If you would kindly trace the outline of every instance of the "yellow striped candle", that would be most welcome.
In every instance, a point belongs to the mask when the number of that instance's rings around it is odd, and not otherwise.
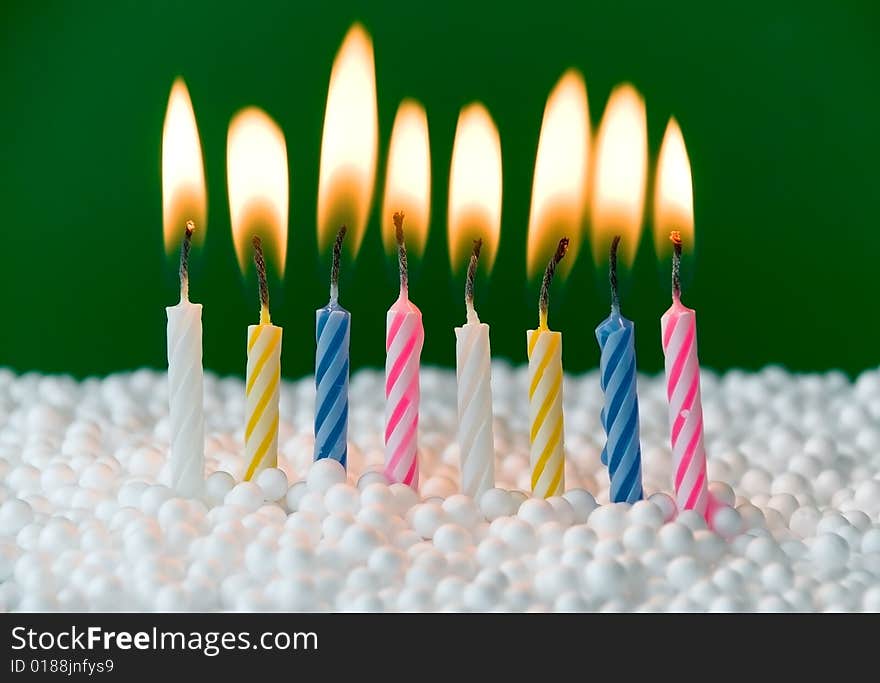
[[[244,479],[251,480],[262,470],[269,467],[277,467],[277,450],[279,415],[280,358],[281,352],[282,328],[272,324],[269,309],[269,299],[265,265],[260,238],[254,236],[253,241],[255,262],[259,281],[261,308],[259,325],[248,326],[246,385],[245,428],[245,451],[248,464]]]
[[[561,356],[562,338],[561,333],[549,329],[547,322],[549,299],[549,287],[557,265],[564,256],[569,242],[567,238],[562,238],[545,271],[539,301],[539,325],[537,329],[527,331],[528,358],[531,481],[533,496],[544,498],[563,494],[564,489],[564,467],[563,372]]]

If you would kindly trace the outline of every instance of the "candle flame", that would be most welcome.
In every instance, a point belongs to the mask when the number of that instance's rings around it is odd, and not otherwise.
[[[393,253],[397,247],[395,232],[391,217],[397,210],[405,213],[405,235],[407,248],[410,253],[422,254],[427,240],[430,209],[430,153],[427,118],[423,106],[412,100],[404,100],[399,106],[395,119],[390,140],[385,189],[381,218],[382,237],[386,252]]]
[[[575,68],[565,72],[549,95],[545,108],[536,157],[529,222],[527,250],[527,272],[530,279],[542,272],[562,237],[569,237],[569,255],[560,265],[560,273],[564,275],[571,269],[579,248],[586,203],[590,142],[590,128],[586,86],[582,76]]]
[[[667,126],[658,159],[657,176],[655,185],[654,214],[653,222],[655,247],[658,256],[662,257],[670,255],[672,247],[669,236],[672,231],[678,231],[684,249],[692,251],[694,246],[694,229],[693,194],[691,168],[682,132],[675,118],[671,118]]]
[[[261,109],[249,107],[236,114],[230,123],[227,144],[227,176],[231,223],[235,248],[241,272],[246,272],[252,256],[251,243],[255,235],[262,239],[269,260],[274,260],[283,276],[286,258],[288,225],[289,191],[286,142],[283,133],[276,123]]]
[[[482,239],[482,255],[480,261],[490,271],[496,256],[499,241],[501,221],[502,181],[501,149],[498,131],[489,113],[481,103],[473,103],[463,108],[459,115],[452,154],[449,189],[448,220],[448,242],[450,258],[453,272],[461,272],[468,264],[474,240]]]
[[[172,85],[163,129],[162,150],[162,185],[164,241],[166,252],[171,253],[178,251],[185,233],[187,220],[195,223],[194,240],[199,241],[204,239],[206,223],[206,185],[200,140],[190,96],[182,78],[178,77]]]
[[[378,140],[378,122],[374,58],[371,38],[360,24],[354,24],[348,32],[336,56],[331,72],[325,115],[321,151],[317,216],[319,249],[324,250],[331,245],[340,226],[346,224],[349,236],[347,242],[355,255],[359,249],[365,230],[374,188]]]
[[[598,131],[596,146],[596,161],[592,201],[593,251],[597,264],[607,260],[611,242],[616,234],[621,236],[619,251],[621,261],[627,265],[632,263],[636,254],[643,224],[648,162],[646,110],[642,96],[629,83],[618,86],[612,91]]]

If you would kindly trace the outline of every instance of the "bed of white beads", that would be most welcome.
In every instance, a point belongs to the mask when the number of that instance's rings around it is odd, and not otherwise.
[[[607,504],[607,472],[598,459],[604,437],[598,419],[602,398],[596,373],[565,378],[566,495],[546,501],[529,498],[525,370],[498,364],[493,367],[497,487],[476,501],[458,494],[454,372],[424,369],[420,437],[422,478],[419,494],[401,485],[388,486],[376,470],[382,461],[383,385],[381,372],[363,370],[352,377],[348,475],[334,462],[311,463],[314,390],[310,378],[282,385],[279,467],[263,473],[255,483],[235,483],[242,473],[243,383],[239,380],[206,376],[207,482],[203,500],[183,500],[163,485],[168,438],[165,374],[143,371],[78,382],[71,378],[0,372],[0,610],[603,610],[607,611],[754,610],[880,610],[880,371],[864,372],[854,383],[838,372],[796,376],[774,367],[758,373],[704,374],[703,391],[709,470],[714,495],[733,504],[707,524],[693,512],[677,513],[668,495],[671,465],[662,378],[639,378],[645,490],[652,498],[632,506]]]

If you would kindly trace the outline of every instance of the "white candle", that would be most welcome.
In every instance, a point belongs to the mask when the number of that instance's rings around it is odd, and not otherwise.
[[[482,241],[476,240],[467,273],[465,301],[467,312],[467,324],[455,328],[458,420],[458,441],[460,456],[461,489],[463,493],[475,499],[494,486],[494,460],[493,413],[492,408],[489,325],[480,321],[473,304],[474,282]]]
[[[167,329],[168,382],[171,435],[170,458],[170,485],[180,496],[195,497],[201,494],[204,481],[204,432],[201,304],[190,303],[188,295],[188,257],[194,224],[189,220],[181,252],[180,280],[181,284],[180,302],[176,306],[166,307],[168,321]]]

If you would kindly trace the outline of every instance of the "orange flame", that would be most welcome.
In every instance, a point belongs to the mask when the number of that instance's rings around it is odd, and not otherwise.
[[[610,243],[615,235],[621,235],[620,260],[626,264],[631,264],[635,257],[643,223],[648,157],[646,112],[643,98],[630,84],[616,86],[611,94],[597,135],[596,160],[592,205],[593,252],[597,263],[601,263],[608,258]]]
[[[267,259],[275,261],[282,276],[285,268],[288,229],[289,189],[286,142],[283,133],[276,123],[261,109],[249,107],[236,114],[230,123],[227,144],[227,178],[233,239],[240,267],[244,273],[251,259],[251,240],[254,235],[259,235],[264,243]]]
[[[405,215],[405,231],[408,250],[419,255],[423,253],[427,239],[430,209],[430,153],[427,118],[423,106],[412,100],[404,100],[399,106],[392,130],[387,167],[387,173],[381,219],[383,241],[386,251],[391,252],[396,249],[396,239],[391,217],[395,211],[403,211]]]
[[[675,118],[670,118],[659,153],[654,203],[654,237],[656,253],[661,257],[671,253],[670,231],[680,231],[684,250],[694,250],[694,223],[692,178],[690,162],[681,130]]]
[[[586,87],[582,75],[574,68],[564,73],[550,94],[546,103],[536,158],[529,223],[527,250],[527,273],[530,278],[543,271],[562,237],[569,237],[568,256],[560,263],[559,270],[563,275],[571,269],[579,249],[585,208],[590,147],[590,127]]]
[[[452,155],[449,189],[448,220],[448,244],[453,273],[465,269],[475,239],[483,240],[481,263],[490,271],[496,257],[500,234],[502,191],[501,147],[498,131],[489,113],[482,104],[474,103],[463,108],[459,114]]]
[[[163,233],[166,252],[170,253],[178,249],[184,234],[186,222],[191,219],[195,224],[194,240],[203,240],[206,226],[206,195],[205,176],[199,135],[190,97],[183,79],[178,77],[174,82],[170,93],[163,130],[162,158]]]
[[[347,243],[355,254],[359,249],[365,230],[374,188],[378,140],[378,123],[374,59],[372,42],[362,25],[354,24],[347,33],[332,67],[326,107],[322,141],[317,214],[318,246],[322,251],[331,244],[340,226],[346,224],[348,231]]]

